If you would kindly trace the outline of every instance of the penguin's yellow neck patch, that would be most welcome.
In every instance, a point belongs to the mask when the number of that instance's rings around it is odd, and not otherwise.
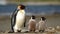
[[[24,10],[19,10],[20,13],[24,14],[25,13]]]

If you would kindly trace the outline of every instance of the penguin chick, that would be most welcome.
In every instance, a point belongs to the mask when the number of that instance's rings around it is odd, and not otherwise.
[[[35,16],[32,16],[28,23],[28,27],[29,31],[35,31],[36,29],[36,23]]]

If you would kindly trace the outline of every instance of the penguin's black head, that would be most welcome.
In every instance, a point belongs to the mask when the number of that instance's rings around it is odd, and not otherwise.
[[[32,15],[32,19],[35,19],[35,16]]]
[[[19,4],[18,7],[19,8],[22,10],[25,9],[25,6],[21,4]]]
[[[46,19],[45,17],[41,17],[41,18],[44,22]]]

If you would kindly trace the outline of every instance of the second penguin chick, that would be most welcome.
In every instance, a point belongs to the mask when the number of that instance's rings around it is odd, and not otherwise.
[[[45,17],[41,17],[41,20],[39,22],[39,32],[44,32],[46,28],[46,18]]]

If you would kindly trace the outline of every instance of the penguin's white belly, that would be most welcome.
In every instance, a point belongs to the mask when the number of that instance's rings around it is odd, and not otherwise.
[[[16,21],[15,28],[17,29],[21,29],[23,25],[25,17],[25,14],[20,13],[18,12],[16,17]]]

